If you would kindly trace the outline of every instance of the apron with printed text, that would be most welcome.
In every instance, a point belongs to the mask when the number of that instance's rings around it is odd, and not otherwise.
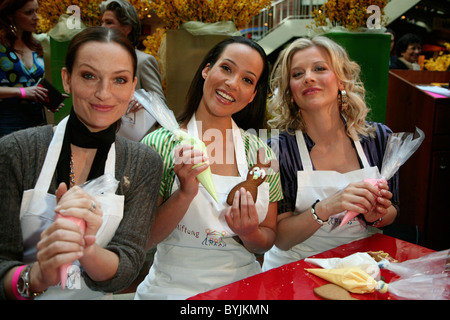
[[[236,236],[228,226],[224,214],[229,206],[226,202],[228,194],[235,185],[246,179],[248,168],[244,146],[239,128],[233,123],[233,134],[239,177],[218,175],[212,174],[218,198],[218,204],[200,183],[198,193],[191,203],[183,218],[169,236],[162,242],[158,244],[154,261],[148,275],[137,289],[135,299],[185,299],[189,297],[256,274],[261,272],[261,268],[254,255],[232,237]],[[258,187],[258,193],[256,205],[260,223],[266,218],[269,202],[269,184],[265,182]],[[193,116],[188,125],[188,133],[192,136],[198,137],[197,125]],[[179,188],[179,182],[176,178],[172,188],[172,193]]]
[[[68,117],[66,117],[57,126],[47,152],[45,160],[35,187],[36,188],[24,191],[20,213],[20,218],[23,237],[24,251],[23,262],[28,263],[36,261],[36,255],[37,251],[36,246],[42,232],[51,225],[55,218],[56,196],[48,193],[51,181],[54,175],[61,150]],[[123,217],[124,201],[124,197],[120,195],[110,194],[104,195],[96,196],[96,201],[100,203],[103,213],[102,219],[103,219],[102,225],[96,235],[96,243],[100,246],[104,247],[109,243],[113,236]],[[92,290],[88,288],[80,274],[80,265],[76,260],[70,270],[73,272],[69,274],[68,285],[64,291],[59,285],[51,287],[43,294],[37,297],[37,299],[100,299],[109,297],[102,292]],[[105,174],[110,174],[114,177],[115,167],[115,144],[113,143],[109,151],[105,167]],[[68,287],[72,284],[72,288]]]
[[[334,171],[328,171],[314,170],[306,145],[302,131],[296,131],[296,137],[301,161],[303,165],[303,171],[298,171],[297,176],[297,181],[298,185],[295,212],[299,213],[308,209],[317,200],[322,200],[331,196],[343,189],[350,183],[362,181],[367,178],[381,178],[378,167],[370,167],[359,140],[354,142],[358,156],[364,168],[345,173],[341,173]],[[286,251],[280,249],[274,246],[265,254],[263,269],[265,271],[289,263],[297,261],[352,241],[367,237],[367,228],[364,222],[357,216],[343,226],[338,228],[346,212],[344,211],[330,217],[327,223],[322,226],[309,238]]]

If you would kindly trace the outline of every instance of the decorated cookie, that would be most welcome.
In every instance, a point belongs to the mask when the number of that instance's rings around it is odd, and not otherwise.
[[[258,160],[256,164],[250,168],[245,181],[243,181],[235,186],[229,193],[227,199],[227,204],[231,206],[236,192],[242,188],[243,188],[251,193],[254,202],[256,203],[257,199],[258,187],[260,185],[265,181],[269,168],[274,169],[274,160],[267,162],[264,161],[265,157],[262,151],[259,151],[259,155]]]

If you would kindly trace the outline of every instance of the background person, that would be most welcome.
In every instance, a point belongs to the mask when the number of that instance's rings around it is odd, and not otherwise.
[[[125,34],[130,40],[136,48],[138,46],[141,33],[141,25],[138,13],[134,7],[128,1],[122,0],[108,0],[103,2],[100,4],[100,8],[102,15],[102,26],[110,28],[116,28]],[[143,89],[148,92],[152,91],[156,93],[165,101],[166,101],[162,86],[158,63],[153,56],[136,49],[136,53],[138,58],[138,66],[136,75],[138,80],[136,87],[136,89]],[[133,106],[138,103],[133,98]]]
[[[44,76],[44,69],[43,50],[41,45],[32,35],[36,30],[39,17],[37,13],[38,7],[38,0],[3,0],[0,4],[0,118],[0,137],[15,131],[39,125],[47,124],[42,103],[47,98],[47,89],[36,86],[37,81]]]
[[[397,41],[395,49],[398,58],[397,58],[396,62],[391,65],[391,69],[397,69],[414,70],[418,71],[421,70],[420,66],[418,63],[420,52],[421,54],[422,43],[421,39],[417,36],[413,34],[409,33],[404,35]]]

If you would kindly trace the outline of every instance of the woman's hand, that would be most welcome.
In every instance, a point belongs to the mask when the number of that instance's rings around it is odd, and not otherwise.
[[[253,253],[264,253],[272,247],[274,243],[276,235],[276,227],[277,205],[276,203],[269,203],[268,211],[264,220],[260,224],[258,213],[253,199],[251,193],[242,188],[235,193],[232,205],[225,214],[225,220],[230,228],[240,239],[247,250]]]
[[[95,236],[102,224],[102,217],[103,213],[100,204],[96,202],[94,197],[91,196],[79,186],[75,186],[67,191],[65,184],[61,184],[56,192],[57,199],[58,203],[54,211],[64,217],[73,217],[83,219],[86,223],[85,239],[89,245],[95,242]]]
[[[138,111],[144,107],[142,106],[134,97],[130,99],[127,111],[126,113],[134,113]]]
[[[85,249],[95,243],[95,236],[102,223],[102,211],[100,205],[89,195],[81,188],[76,186],[67,191],[67,186],[62,182],[56,191],[57,205],[54,211],[64,217],[72,217],[83,219],[86,223],[86,230],[84,230],[76,223],[68,219],[60,218],[56,219],[47,229],[42,232],[40,240],[37,245],[37,262],[33,267],[33,275],[36,286],[43,290],[48,287],[58,284],[60,280],[59,275],[59,268],[63,265],[81,259],[85,253]]]
[[[379,194],[376,199],[376,202],[372,208],[367,213],[363,213],[366,221],[369,222],[373,222],[378,220],[383,217],[388,213],[388,209],[392,204],[390,200],[393,195],[389,190],[389,186],[385,183],[379,182],[377,185],[379,190]]]
[[[25,95],[24,99],[33,100],[33,101],[41,103],[45,101],[47,97],[48,93],[48,89],[45,88],[40,86],[32,86],[23,88],[25,91]]]
[[[180,182],[180,192],[185,195],[186,198],[191,200],[195,197],[198,192],[198,186],[199,182],[196,176],[206,169],[209,165],[208,163],[204,163],[209,159],[199,150],[195,149],[190,145],[180,145],[174,149],[175,162],[174,171],[178,178]],[[197,164],[201,164],[202,162],[203,164],[195,168],[192,168]]]
[[[369,182],[361,181],[362,182],[351,183],[345,188],[330,197],[320,201],[316,207],[316,213],[321,220],[326,220],[333,215],[347,210],[359,213],[366,214],[372,211],[377,202],[377,198],[382,195],[377,186],[375,186]]]
[[[231,230],[235,233],[242,239],[251,235],[258,231],[259,226],[259,222],[258,215],[251,193],[247,191],[243,188],[239,189],[241,190],[236,191],[233,201],[232,205],[226,213],[225,216],[226,221]]]

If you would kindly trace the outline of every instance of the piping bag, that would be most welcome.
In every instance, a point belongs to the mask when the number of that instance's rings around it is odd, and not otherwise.
[[[304,260],[322,267],[323,268],[307,268],[305,270],[321,278],[338,285],[353,293],[371,293],[377,291],[381,293],[388,292],[400,299],[429,300],[446,300],[450,299],[450,249],[436,252],[414,259],[407,260],[403,262],[394,262],[384,259],[378,262],[368,260],[369,255],[365,252],[359,252],[343,258],[336,258],[320,259],[308,258]],[[394,281],[387,283],[380,279],[380,274],[378,269],[389,270],[401,278]]]
[[[359,294],[370,293],[377,291],[384,294],[388,292],[400,299],[427,300],[448,300],[450,297],[450,277],[448,273],[429,274],[427,275],[423,274],[400,279],[389,283],[387,283],[382,280],[377,281],[366,272],[356,267],[333,269],[322,269],[320,268],[306,269],[305,270],[323,279],[340,286],[350,292]]]
[[[109,174],[105,174],[95,179],[90,180],[79,186],[84,190],[93,197],[107,193],[115,193],[119,183],[113,176]],[[67,219],[71,221],[76,223],[81,229],[84,234],[86,228],[86,224],[85,220],[80,218],[68,216],[63,216],[56,212],[55,216],[55,220],[60,218]],[[59,270],[60,274],[60,279],[61,287],[63,290],[65,289],[68,275],[68,269],[74,262],[62,265]]]
[[[423,131],[416,127],[416,131],[413,133],[403,132],[391,134],[388,139],[385,152],[382,163],[381,172],[381,178],[371,178],[362,180],[365,182],[369,182],[376,186],[380,183],[388,184],[387,182],[409,158],[419,147],[425,137]],[[352,211],[347,211],[339,226],[340,228],[360,213]]]
[[[172,133],[176,139],[182,144],[192,145],[195,149],[200,150],[205,154],[207,154],[205,143],[199,139],[191,136],[186,132],[180,128],[173,113],[173,111],[168,108],[158,95],[152,92],[146,92],[143,88],[135,91],[134,96],[137,101],[143,106],[145,110],[151,114],[159,124]],[[217,195],[212,177],[211,169],[209,167],[196,176],[197,178],[216,202],[218,203]],[[205,163],[193,165],[193,169]]]

